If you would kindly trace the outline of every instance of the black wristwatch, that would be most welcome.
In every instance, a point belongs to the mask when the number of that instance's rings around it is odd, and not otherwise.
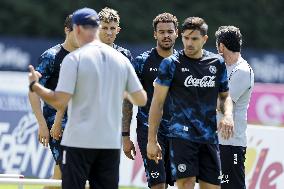
[[[130,132],[122,132],[122,136],[124,137],[125,136],[130,136]]]
[[[34,92],[32,88],[33,86],[37,81],[33,80],[35,81],[32,81],[29,85],[29,90],[32,92]]]

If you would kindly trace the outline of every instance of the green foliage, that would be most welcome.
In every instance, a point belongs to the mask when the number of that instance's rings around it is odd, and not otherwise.
[[[284,11],[283,13],[284,4],[282,0],[256,0],[252,1],[244,0],[214,0],[210,1],[200,0],[196,1],[184,0],[135,0],[133,1],[121,0],[46,0],[1,0],[0,5],[0,35],[16,35],[48,37],[56,37],[63,36],[63,23],[66,16],[75,10],[87,6],[95,9],[98,11],[106,6],[113,8],[119,11],[121,18],[121,24],[122,30],[117,40],[125,42],[138,43],[153,42],[153,37],[152,20],[158,14],[164,12],[170,12],[176,15],[181,25],[184,19],[189,16],[196,16],[203,17],[207,22],[209,26],[209,45],[214,47],[215,39],[214,34],[217,28],[221,25],[236,25],[240,28],[244,36],[244,43],[245,47],[260,48],[269,49],[267,48],[284,49],[284,38],[280,35],[284,33]]]

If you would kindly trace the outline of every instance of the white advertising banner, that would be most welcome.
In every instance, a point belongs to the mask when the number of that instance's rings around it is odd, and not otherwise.
[[[284,150],[283,148],[284,128],[280,128],[261,126],[250,126],[248,129],[248,144],[246,160],[246,173],[247,189],[284,189]]]
[[[284,128],[251,125],[248,129],[248,144],[246,160],[246,181],[248,189],[284,189],[284,150],[282,146],[284,135]],[[126,186],[132,186],[147,187],[143,164],[140,154],[138,152],[135,161],[128,159],[122,153],[121,157],[120,184]],[[136,151],[139,149],[136,142]],[[132,136],[135,136],[135,133],[132,133]],[[136,126],[132,124],[133,128]]]

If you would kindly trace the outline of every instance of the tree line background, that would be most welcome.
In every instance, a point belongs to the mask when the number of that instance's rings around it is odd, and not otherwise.
[[[30,0],[0,0],[0,35],[11,36],[39,37],[52,38],[59,38],[63,37],[63,23],[66,16],[78,8],[87,7],[93,8],[98,12],[106,6],[116,9],[119,13],[121,18],[121,25],[122,29],[117,40],[121,43],[154,43],[153,37],[152,20],[158,14],[164,12],[169,12],[177,16],[180,25],[187,16],[198,16],[204,18],[209,26],[209,37],[208,46],[215,46],[215,40],[214,33],[220,25],[234,25],[239,27],[244,37],[244,46],[249,48],[262,49],[284,50],[284,37],[281,36],[284,34],[284,0],[278,0],[197,0],[106,0]]]

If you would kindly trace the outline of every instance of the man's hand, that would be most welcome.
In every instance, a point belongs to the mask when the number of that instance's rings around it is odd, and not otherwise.
[[[54,123],[52,126],[52,127],[50,131],[50,136],[56,140],[59,140],[62,136],[62,128],[61,123],[57,124],[58,123]]]
[[[38,139],[40,143],[42,143],[44,147],[48,147],[50,137],[48,128],[46,122],[41,122],[43,123],[39,123],[38,135]]]
[[[33,66],[31,65],[29,65],[29,71],[30,69],[29,78],[29,83],[33,82],[34,81],[38,82],[40,77],[41,77],[41,74],[37,71],[35,71]]]
[[[136,152],[135,147],[132,141],[131,141],[129,136],[124,136],[123,139],[123,149],[124,153],[129,159],[133,160],[135,159],[134,157],[136,156]]]
[[[147,149],[147,156],[148,158],[154,160],[158,165],[158,161],[162,159],[162,151],[160,146],[158,142],[149,142],[148,140]]]
[[[221,120],[218,126],[218,132],[221,132],[221,136],[226,140],[227,140],[231,137],[233,136],[234,132],[234,124],[232,115],[225,115]]]

